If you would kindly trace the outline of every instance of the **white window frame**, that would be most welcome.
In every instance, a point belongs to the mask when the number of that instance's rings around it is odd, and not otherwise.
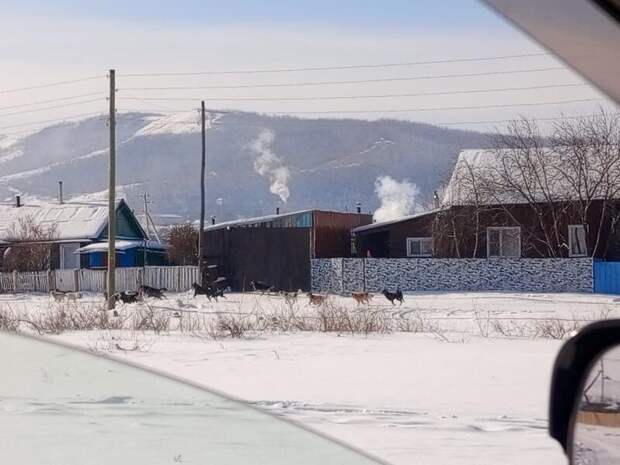
[[[587,240],[586,227],[583,225],[577,225],[573,224],[568,226],[568,247],[569,257],[588,257],[587,246]],[[573,236],[570,231],[575,229],[580,229],[584,231],[584,242],[585,252],[582,254],[574,254],[572,251],[572,238]]]
[[[406,249],[407,257],[418,258],[423,258],[432,257],[434,253],[434,242],[433,237],[407,237],[406,242]],[[410,249],[410,244],[415,241],[430,241],[431,247],[431,254],[424,254],[414,255],[410,253],[411,247]],[[422,250],[422,247],[419,249]]]
[[[501,227],[487,227],[486,234],[486,238],[487,258],[521,258],[522,254],[521,245],[521,226],[509,226]],[[511,256],[503,255],[503,251],[502,236],[501,231],[505,231],[510,230],[518,231],[518,246],[519,254],[516,256]],[[492,231],[500,231],[499,239],[499,243],[500,255],[490,255],[490,248],[489,233]]]

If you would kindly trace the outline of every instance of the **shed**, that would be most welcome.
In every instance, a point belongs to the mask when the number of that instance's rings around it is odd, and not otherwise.
[[[226,277],[234,290],[248,290],[251,279],[267,282],[280,290],[310,289],[310,259],[318,258],[351,257],[351,228],[371,223],[372,215],[311,209],[306,210],[226,222],[206,227],[204,231],[205,251],[205,259],[208,264],[217,265],[219,274]]]

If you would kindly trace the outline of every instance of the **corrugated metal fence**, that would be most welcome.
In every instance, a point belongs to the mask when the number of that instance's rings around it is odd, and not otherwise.
[[[106,287],[106,271],[83,269],[81,270],[57,270],[53,271],[0,273],[0,292],[48,292],[52,289],[57,289],[65,291],[78,291],[103,293]],[[172,292],[183,292],[191,289],[194,282],[200,282],[199,268],[195,266],[170,266],[168,267],[121,268],[116,269],[116,289],[120,291],[125,290],[136,290],[143,284],[159,288],[164,288]]]
[[[594,277],[594,293],[611,294],[620,294],[620,262],[595,261],[593,265]]]

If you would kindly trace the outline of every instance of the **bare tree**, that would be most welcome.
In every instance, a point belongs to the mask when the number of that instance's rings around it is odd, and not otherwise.
[[[453,199],[451,221],[456,222],[452,229],[455,242],[457,230],[466,231],[469,236],[474,235],[475,241],[467,250],[473,250],[473,257],[478,253],[479,237],[482,232],[480,216],[521,227],[521,244],[528,254],[555,257],[567,256],[570,243],[568,225],[583,225],[587,232],[587,253],[592,256],[604,254],[606,250],[601,250],[602,238],[614,232],[620,216],[620,117],[602,111],[591,117],[563,120],[553,125],[548,135],[543,134],[535,122],[522,119],[511,123],[506,133],[498,133],[492,137],[491,148],[477,155],[475,160],[461,159],[455,168],[449,189]],[[461,253],[457,246],[457,256]]]
[[[462,207],[466,204],[467,208],[459,208],[458,205],[437,215],[433,227],[436,240],[435,249],[440,256],[449,256],[454,255],[459,258],[464,258],[467,250],[471,250],[471,257],[477,257],[481,236],[484,232],[481,226],[481,212],[489,209],[484,197],[485,191],[482,185],[483,179],[478,175],[476,167],[468,160],[464,159],[457,162],[453,171],[449,189],[445,194],[445,199],[459,199],[458,203]],[[473,236],[473,244],[471,240]]]
[[[57,227],[54,225],[48,228],[38,224],[31,216],[27,216],[18,220],[17,224],[11,225],[7,240],[10,244],[5,253],[3,264],[3,268],[7,271],[39,271],[51,268],[51,243],[57,236]]]
[[[198,231],[196,227],[189,223],[185,224],[175,225],[171,227],[167,237],[167,241],[169,245],[168,249],[168,253],[171,263],[179,265],[195,265],[198,261]]]

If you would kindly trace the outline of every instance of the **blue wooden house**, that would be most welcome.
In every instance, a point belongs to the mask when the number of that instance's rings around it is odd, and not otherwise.
[[[27,220],[49,231],[53,231],[53,235],[46,242],[50,244],[50,269],[105,268],[107,264],[108,242],[108,207],[106,202],[87,202],[73,201],[53,203],[23,203],[19,201],[10,205],[0,205],[0,258],[10,252],[10,247],[18,247],[25,242],[16,233],[22,223]],[[163,265],[168,264],[164,246],[157,242],[151,240],[126,202],[122,199],[116,203],[116,262],[119,267],[131,267],[147,265]]]

